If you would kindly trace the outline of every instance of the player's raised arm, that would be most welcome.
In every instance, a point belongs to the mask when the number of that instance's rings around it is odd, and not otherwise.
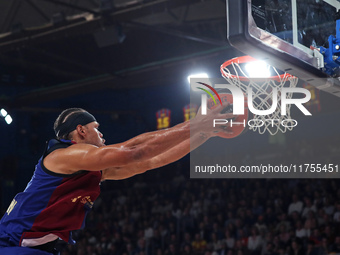
[[[199,133],[194,135],[180,143],[168,150],[150,159],[139,162],[135,162],[125,165],[115,167],[111,167],[103,170],[102,175],[102,180],[116,180],[125,179],[133,176],[137,174],[140,174],[153,169],[159,168],[166,165],[174,162],[180,159],[199,146],[209,139],[209,137],[203,133]]]
[[[129,164],[121,166],[106,168],[102,173],[102,180],[116,180],[128,178],[133,176],[137,174],[140,174],[153,169],[159,168],[166,165],[174,162],[180,159],[207,141],[210,137],[215,135],[216,133],[209,134],[202,132],[196,132],[195,134],[191,134],[190,138],[185,140],[173,147],[163,153],[161,153],[154,157],[149,159],[138,162],[133,162]],[[217,131],[224,132],[231,134],[225,129],[223,130],[219,130]],[[232,117],[231,113],[224,116],[228,118]]]

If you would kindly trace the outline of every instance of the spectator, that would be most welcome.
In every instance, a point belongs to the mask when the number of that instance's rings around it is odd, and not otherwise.
[[[321,240],[320,246],[318,248],[318,255],[328,255],[330,250],[328,244],[327,238],[323,237]]]
[[[297,195],[295,194],[293,194],[292,199],[292,204],[291,202],[288,208],[288,215],[290,215],[295,211],[299,214],[301,214],[303,208],[303,204],[302,201],[299,200]]]
[[[202,239],[199,233],[197,233],[196,235],[195,233],[195,238],[193,242],[192,243],[193,252],[196,253],[204,252],[207,246],[207,244],[206,240]]]
[[[253,199],[252,202],[252,207],[251,211],[253,215],[258,216],[262,214],[263,212],[263,206],[260,205],[257,199]]]
[[[306,255],[319,255],[318,253],[318,249],[317,249],[312,241],[309,241],[307,244]]]
[[[336,210],[334,214],[333,218],[335,222],[340,223],[340,202],[337,202],[336,206]]]
[[[278,253],[274,250],[274,246],[273,243],[269,242],[266,244],[265,252],[264,250],[263,255],[278,255]]]
[[[170,244],[168,250],[165,251],[165,255],[178,255],[178,251],[175,245],[174,244]]]
[[[219,240],[217,235],[214,231],[211,235],[211,241],[209,247],[210,245],[210,249],[216,252],[217,252],[221,251],[222,247],[222,240]]]
[[[242,253],[243,254],[249,254],[247,253],[248,249],[247,246],[244,246],[241,240],[236,240],[234,250],[228,250],[230,251],[234,251],[236,252],[233,252],[237,254],[240,250]]]
[[[333,214],[335,209],[334,204],[332,204],[332,201],[330,197],[328,196],[327,195],[324,199],[324,204],[323,208],[322,208],[327,215],[331,215]]]
[[[299,244],[297,240],[293,240],[291,243],[289,255],[304,255],[303,251],[300,244]]]
[[[181,242],[180,247],[181,250],[185,250],[185,246],[189,246],[191,251],[191,243],[192,245],[191,234],[188,232],[187,231],[184,235],[184,240]]]
[[[247,247],[248,245],[248,237],[245,232],[244,229],[240,228],[237,231],[237,239],[236,243],[237,245],[239,241],[241,244],[241,246]]]
[[[181,254],[186,255],[192,255],[192,249],[191,245],[187,244],[185,246],[184,244],[183,251],[182,249]]]
[[[229,230],[226,230],[225,233],[225,239],[223,240],[226,245],[227,248],[229,249],[233,249],[235,245],[235,239],[231,234]]]
[[[267,231],[267,226],[265,222],[264,216],[263,215],[259,215],[257,221],[256,220],[255,226],[259,231],[261,233],[266,233]]]
[[[290,222],[292,226],[296,225],[296,222],[300,220],[300,214],[297,212],[295,211],[291,213],[289,217]]]
[[[277,218],[278,218],[279,222],[276,226],[276,232],[280,232],[281,225],[285,225],[285,229],[288,231],[291,227],[290,223],[287,219],[287,214],[285,213],[280,213]]]
[[[322,243],[321,242],[322,237],[321,237],[319,229],[316,228],[314,229],[313,230],[310,237],[309,236],[309,240],[313,242],[316,246],[318,246]]]
[[[134,251],[134,254],[141,254],[142,252],[146,252],[147,249],[145,240],[144,238],[140,238],[137,243],[137,245]]]
[[[330,248],[330,252],[334,253],[338,253],[336,254],[340,253],[340,235],[339,235],[335,237],[335,241],[334,242],[331,246]]]
[[[307,232],[307,231],[303,226],[301,220],[300,220],[298,221],[297,222],[295,228],[296,229],[295,232],[295,236],[300,239],[306,238],[308,237]]]
[[[315,205],[313,205],[310,198],[309,197],[305,197],[304,200],[305,204],[305,208],[304,206],[302,213],[302,217],[307,218],[308,213],[311,211],[315,213],[316,213],[316,209]]]
[[[324,226],[326,224],[326,220],[328,216],[325,212],[324,209],[320,208],[318,211],[316,217],[317,217],[316,221],[317,219],[317,225],[320,227]]]
[[[248,246],[247,246],[249,250],[251,255],[257,255],[261,254],[261,250],[263,242],[261,236],[260,236],[257,228],[255,227],[254,226],[251,230],[251,234],[248,238]]]
[[[288,230],[287,229],[286,224],[284,224],[282,223],[279,228],[279,239],[281,243],[286,244],[287,244],[290,238],[290,235]]]

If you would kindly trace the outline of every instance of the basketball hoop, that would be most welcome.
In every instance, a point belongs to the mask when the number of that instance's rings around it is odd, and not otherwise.
[[[242,56],[229,60],[222,64],[220,69],[223,77],[227,80],[229,84],[237,86],[245,93],[247,93],[247,89],[251,86],[253,94],[253,98],[252,102],[255,109],[260,110],[269,110],[272,104],[273,92],[273,88],[277,88],[280,96],[281,87],[296,87],[298,80],[298,78],[285,72],[281,74],[279,72],[275,67],[270,66],[270,71],[273,75],[269,77],[254,78],[249,76],[246,71],[246,64],[252,62],[259,61],[249,56]],[[271,135],[275,135],[279,130],[284,134],[287,130],[292,131],[295,121],[291,119],[290,112],[290,104],[287,105],[287,114],[284,116],[281,115],[281,100],[278,100],[278,104],[277,107],[273,113],[268,115],[254,115],[253,122],[257,124],[248,127],[250,130],[257,131],[261,134],[264,134],[267,130]],[[292,98],[292,93],[286,94],[287,99]],[[285,126],[281,124],[285,122]]]

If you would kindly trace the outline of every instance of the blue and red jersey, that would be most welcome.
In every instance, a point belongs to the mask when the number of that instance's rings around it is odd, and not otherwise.
[[[73,244],[72,231],[80,229],[84,227],[85,217],[100,193],[101,172],[97,171],[80,171],[71,175],[59,174],[53,172],[47,169],[43,164],[43,160],[48,154],[57,149],[66,148],[73,145],[71,141],[54,139],[49,141],[44,153],[37,164],[32,178],[24,191],[16,195],[0,222],[0,246],[17,246],[32,247],[53,241],[59,238],[69,243]]]

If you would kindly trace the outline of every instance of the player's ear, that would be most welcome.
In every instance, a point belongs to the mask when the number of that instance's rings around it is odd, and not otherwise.
[[[78,125],[76,128],[77,132],[80,136],[84,137],[86,133],[85,127],[81,125]]]

